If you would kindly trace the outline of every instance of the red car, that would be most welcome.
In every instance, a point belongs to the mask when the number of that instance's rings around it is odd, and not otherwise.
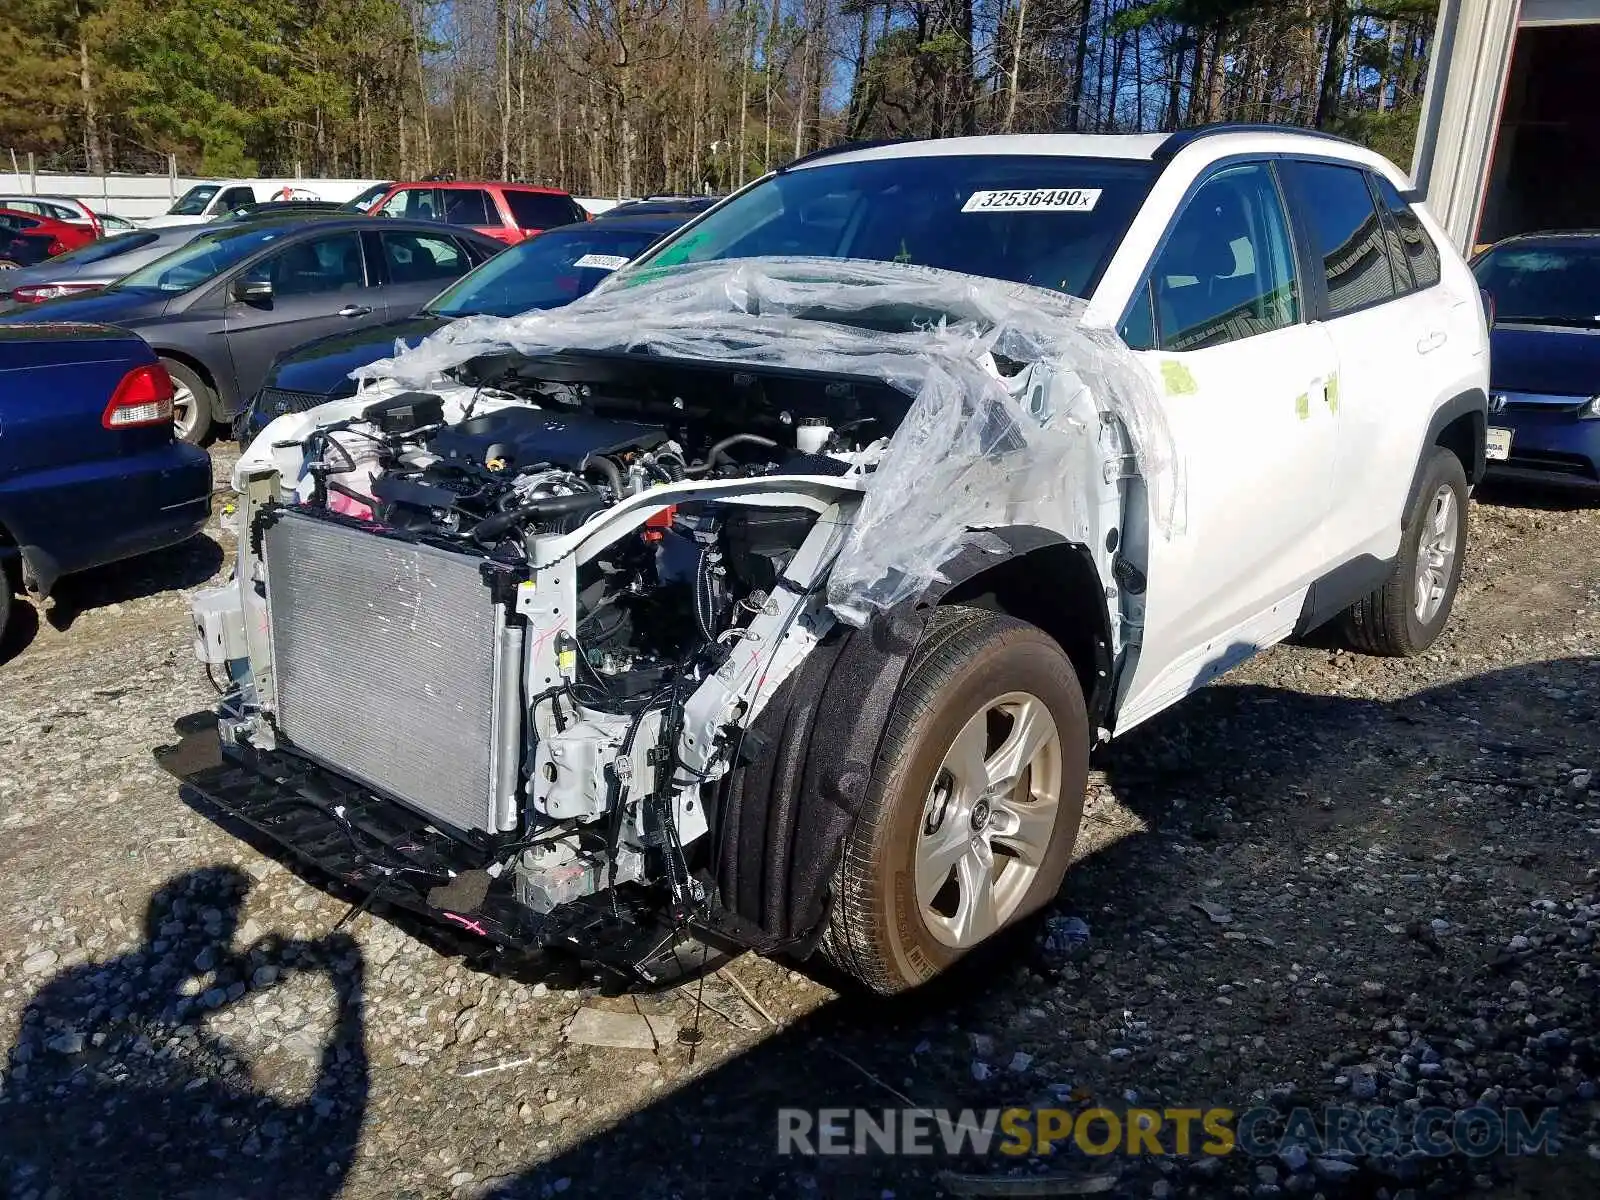
[[[479,181],[422,182],[397,182],[369,211],[376,216],[438,221],[469,228],[511,245],[547,229],[589,219],[589,215],[569,194],[561,190],[530,185]]]
[[[90,226],[73,224],[18,210],[0,207],[0,269],[31,266],[62,253],[76,249],[95,240],[96,234]]]

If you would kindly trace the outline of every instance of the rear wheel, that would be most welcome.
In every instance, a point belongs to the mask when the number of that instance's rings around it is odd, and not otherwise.
[[[179,440],[195,445],[204,444],[210,437],[217,395],[190,367],[164,356],[161,361],[172,378],[174,386],[174,424],[175,434]]]
[[[928,980],[1001,929],[1045,905],[1059,889],[1079,827],[1087,778],[1088,724],[1083,697],[1071,662],[1052,639],[1038,628],[986,610],[952,607],[936,612],[886,727],[883,752],[833,881],[834,903],[821,949],[837,965],[880,993],[900,992]]]
[[[1388,582],[1345,612],[1344,630],[1353,647],[1368,654],[1407,658],[1423,652],[1433,644],[1449,619],[1464,562],[1468,527],[1468,487],[1461,461],[1447,449],[1435,446],[1427,459],[1418,495],[1407,518],[1398,560]]]

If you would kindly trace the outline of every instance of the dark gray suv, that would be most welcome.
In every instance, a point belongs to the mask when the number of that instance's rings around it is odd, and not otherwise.
[[[177,390],[175,417],[178,435],[188,442],[204,442],[216,423],[226,423],[248,403],[277,354],[312,339],[410,314],[448,284],[504,247],[500,243],[470,230],[428,222],[351,217],[247,222],[207,231],[171,253],[132,272],[100,293],[49,301],[0,317],[0,323],[104,323],[135,330],[154,348],[171,373]]]

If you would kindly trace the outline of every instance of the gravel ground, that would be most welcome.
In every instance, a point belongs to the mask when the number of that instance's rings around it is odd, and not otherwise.
[[[1119,742],[1098,762],[1079,859],[1054,910],[1003,947],[916,996],[889,1004],[839,989],[821,972],[746,957],[706,981],[693,1050],[669,1033],[696,1024],[696,987],[622,998],[573,987],[574,975],[499,977],[438,951],[382,916],[350,907],[190,808],[149,754],[212,695],[189,650],[188,595],[225,569],[222,528],[175,551],[69,583],[40,622],[24,621],[0,659],[0,1035],[13,1046],[0,1087],[0,1193],[16,1197],[729,1195],[906,1197],[939,1194],[938,1171],[1066,1176],[1125,1197],[1417,1196],[1592,1197],[1600,1194],[1600,867],[1600,509],[1516,495],[1473,502],[1473,543],[1454,623],[1430,654],[1406,664],[1362,658],[1324,646],[1280,647]],[[1294,1107],[1466,1108],[1478,1104],[1558,1111],[1555,1155],[1424,1160],[1288,1152],[1266,1159],[1089,1158],[1074,1150],[1041,1161],[776,1155],[776,1108],[1044,1105]],[[603,1049],[563,1039],[565,1025],[584,1007],[649,1018],[664,1036],[656,1049]]]

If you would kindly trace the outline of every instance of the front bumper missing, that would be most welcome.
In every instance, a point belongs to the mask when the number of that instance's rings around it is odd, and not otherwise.
[[[298,858],[363,895],[409,911],[460,937],[480,940],[516,955],[558,950],[619,976],[632,985],[658,986],[725,962],[735,948],[717,939],[718,948],[666,920],[667,906],[644,889],[627,885],[565,904],[548,914],[537,914],[515,900],[509,871],[497,878],[488,873],[492,855],[437,831],[419,814],[295,754],[223,743],[207,713],[177,723],[181,741],[154,750],[159,765],[225,815],[243,822]]]

